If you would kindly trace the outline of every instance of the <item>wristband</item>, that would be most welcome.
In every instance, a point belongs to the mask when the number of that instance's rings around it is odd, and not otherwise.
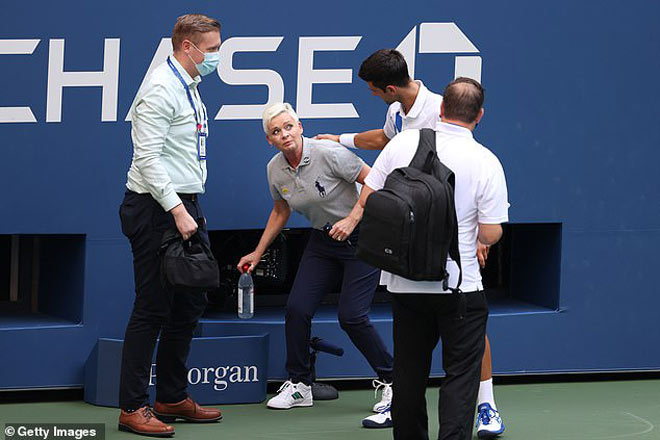
[[[345,133],[340,135],[339,139],[339,143],[344,146],[348,148],[354,149],[358,148],[355,145],[354,140],[357,133]]]

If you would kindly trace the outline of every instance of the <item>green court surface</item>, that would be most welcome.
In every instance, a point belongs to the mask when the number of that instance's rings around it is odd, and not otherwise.
[[[660,440],[660,380],[627,380],[619,381],[510,385],[495,386],[496,401],[507,428],[502,440],[600,440],[629,439]],[[372,430],[361,428],[360,421],[367,413],[374,401],[373,390],[342,390],[338,401],[315,402],[314,407],[279,411],[267,410],[264,404],[223,406],[224,418],[223,422],[205,425],[182,423],[175,424],[177,439],[258,439],[281,440],[316,439],[390,439],[392,434],[390,429]],[[106,439],[128,439],[147,438],[116,431],[118,410],[93,406],[80,401],[40,403],[0,403],[0,428],[6,423],[104,423],[106,427]],[[430,438],[437,438],[437,388],[429,388],[427,394],[429,404]]]

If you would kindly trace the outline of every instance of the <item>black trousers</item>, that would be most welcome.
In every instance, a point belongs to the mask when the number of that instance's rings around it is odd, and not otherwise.
[[[432,352],[440,338],[442,343],[443,367],[446,373],[441,385],[439,399],[439,416],[440,426],[438,440],[469,440],[472,435],[475,408],[480,379],[481,362],[485,345],[485,334],[488,310],[484,292],[464,293],[466,300],[466,312],[463,319],[459,319],[457,295],[429,294],[393,294],[394,372],[394,395],[392,405],[392,418],[394,425],[394,438],[398,440],[428,440],[428,420],[425,393],[431,366]]]
[[[187,397],[187,371],[186,364],[193,332],[207,303],[205,294],[172,294],[163,288],[160,281],[160,262],[158,251],[164,231],[175,227],[173,216],[167,212],[148,194],[139,194],[128,191],[119,210],[123,233],[128,237],[132,248],[136,294],[133,311],[126,329],[121,366],[119,406],[125,410],[135,410],[147,404],[149,400],[147,393],[155,344],[160,334],[156,364],[156,400],[165,403],[179,402]],[[183,200],[185,208],[200,226],[198,232],[202,240],[209,241],[202,212],[198,201]]]
[[[302,382],[308,385],[312,384],[312,375],[310,367],[310,349],[311,321],[324,295],[330,292],[340,278],[342,282],[338,308],[338,318],[341,328],[346,331],[354,345],[359,349],[381,380],[392,382],[393,359],[384,343],[370,322],[368,314],[379,279],[380,271],[357,259],[355,254],[358,235],[356,230],[350,237],[351,243],[334,241],[325,232],[314,229],[302,257],[286,307],[285,328],[287,351],[286,368],[293,383]]]

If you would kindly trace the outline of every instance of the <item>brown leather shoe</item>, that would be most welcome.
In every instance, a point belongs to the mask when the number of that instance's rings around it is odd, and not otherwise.
[[[189,397],[182,401],[177,403],[165,403],[155,402],[154,409],[154,414],[160,419],[165,422],[173,422],[178,418],[186,420],[190,422],[210,422],[222,420],[222,415],[221,411],[213,408],[203,408],[200,406]]]
[[[150,407],[145,406],[131,413],[121,410],[118,426],[119,431],[130,432],[146,436],[161,437],[170,437],[174,435],[175,431],[173,427],[164,423],[154,416]]]

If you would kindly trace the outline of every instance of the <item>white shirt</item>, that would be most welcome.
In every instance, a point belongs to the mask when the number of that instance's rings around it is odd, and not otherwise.
[[[477,248],[478,224],[499,224],[508,221],[508,207],[506,182],[502,166],[495,155],[476,141],[469,129],[451,124],[440,122],[436,127],[436,149],[441,162],[455,173],[455,201],[458,224],[459,250],[461,256],[462,274],[461,291],[470,292],[483,289],[476,252]],[[377,159],[365,181],[366,185],[375,190],[381,189],[384,185],[386,177],[395,169],[409,165],[416,151],[420,134],[419,130],[407,130],[394,137],[387,145]],[[385,284],[390,292],[439,293],[450,293],[442,289],[442,282],[414,281],[383,271],[381,275],[381,284]],[[449,287],[455,287],[458,279],[458,265],[448,258]]]
[[[428,90],[421,81],[415,81],[419,86],[419,90],[412,107],[405,115],[400,102],[395,102],[390,105],[387,112],[385,124],[383,128],[384,134],[390,139],[402,131],[408,129],[434,128],[440,121],[440,109],[443,97]]]
[[[182,202],[176,193],[203,193],[207,174],[206,161],[198,158],[197,130],[195,114],[183,85],[171,69],[166,61],[155,69],[138,92],[131,115],[132,121],[131,133],[133,144],[133,158],[127,177],[127,189],[139,193],[150,193],[166,212]],[[171,61],[189,87],[197,113],[197,119],[201,121],[206,112],[197,88],[202,79],[198,76],[192,78],[172,55]]]

